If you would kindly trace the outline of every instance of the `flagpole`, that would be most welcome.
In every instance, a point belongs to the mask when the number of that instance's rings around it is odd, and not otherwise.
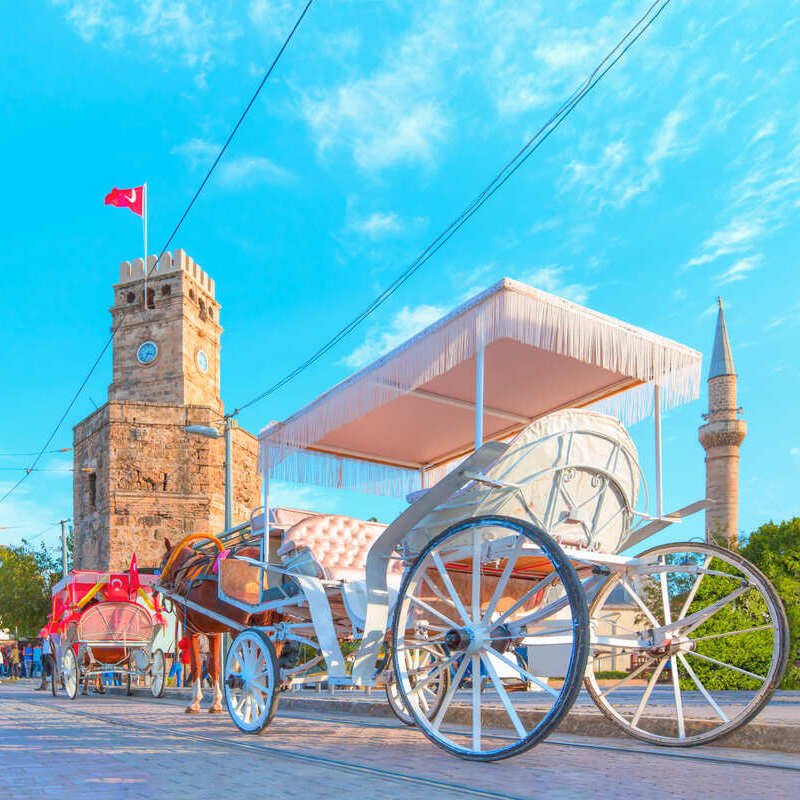
[[[147,197],[147,183],[145,182],[142,189],[143,193],[142,197],[143,207],[143,229],[144,251],[144,309],[147,310],[148,306],[147,286],[148,272],[148,220]]]

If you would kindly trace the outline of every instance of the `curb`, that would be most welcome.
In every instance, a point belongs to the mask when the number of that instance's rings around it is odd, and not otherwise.
[[[759,722],[757,718],[741,728],[713,742],[714,747],[754,750],[768,750],[789,753],[800,753],[800,725],[781,723]],[[301,697],[285,694],[280,697],[278,711],[317,712],[362,717],[395,719],[387,702],[380,700],[313,697]],[[597,711],[572,710],[557,728],[558,733],[596,738],[614,738],[636,741]],[[445,720],[453,724],[468,724],[471,719],[471,709],[465,705],[454,705]],[[502,707],[484,707],[484,723],[490,725],[494,722],[505,725],[508,720]],[[644,721],[656,732],[671,732],[670,717],[649,716]],[[716,724],[712,719],[687,719],[687,733],[698,733]],[[520,717],[526,726],[533,727],[544,715],[543,710],[521,710]],[[190,699],[190,693],[184,690],[167,689],[167,697]]]

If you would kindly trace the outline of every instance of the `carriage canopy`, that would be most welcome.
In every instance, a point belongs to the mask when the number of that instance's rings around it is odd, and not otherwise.
[[[400,496],[432,484],[451,463],[473,451],[476,441],[510,438],[535,420],[557,409],[589,407],[612,414],[630,425],[653,412],[653,386],[658,384],[664,408],[673,407],[699,397],[701,353],[686,346],[505,277],[382,358],[343,381],[282,422],[271,424],[260,432],[261,464],[272,478]]]

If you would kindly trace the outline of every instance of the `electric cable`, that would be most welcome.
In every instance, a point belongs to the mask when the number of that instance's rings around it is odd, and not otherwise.
[[[158,264],[198,198],[235,135],[278,63],[314,0],[307,0],[306,4],[252,96],[243,111],[221,149],[161,250],[154,265]],[[0,499],[0,505],[19,488],[32,472],[49,446],[108,349],[124,320],[124,315],[119,323],[114,327],[90,369],[71,399],[45,444],[37,454],[29,469]],[[143,268],[148,269],[146,263]]]
[[[468,205],[417,257],[414,261],[363,310],[307,359],[261,393],[235,409],[232,416],[272,395],[316,362],[341,341],[387,300],[435,254],[510,178],[562,123],[586,95],[592,90],[649,28],[672,0],[655,0],[583,82],[545,123],[528,140],[525,144],[498,172],[487,185]]]

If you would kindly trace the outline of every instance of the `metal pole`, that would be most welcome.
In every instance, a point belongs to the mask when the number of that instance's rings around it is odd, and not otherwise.
[[[476,355],[476,376],[475,399],[475,450],[477,450],[483,445],[483,427],[484,405],[484,346],[480,345]]]
[[[656,501],[656,516],[660,518],[663,516],[663,497],[662,474],[662,437],[660,385],[654,384],[654,412],[655,434],[655,479]]]
[[[142,195],[143,209],[143,233],[144,255],[144,310],[146,311],[148,307],[147,287],[148,271],[148,219],[147,196],[147,183],[145,182],[142,187],[143,197]]]
[[[229,530],[233,526],[232,519],[233,509],[232,507],[233,499],[232,490],[233,492],[232,445],[232,432],[233,420],[231,416],[227,415],[225,417],[225,524],[225,530]]]
[[[60,520],[61,532],[62,562],[62,578],[66,578],[68,571],[67,543],[66,528],[67,520],[63,519]]]

